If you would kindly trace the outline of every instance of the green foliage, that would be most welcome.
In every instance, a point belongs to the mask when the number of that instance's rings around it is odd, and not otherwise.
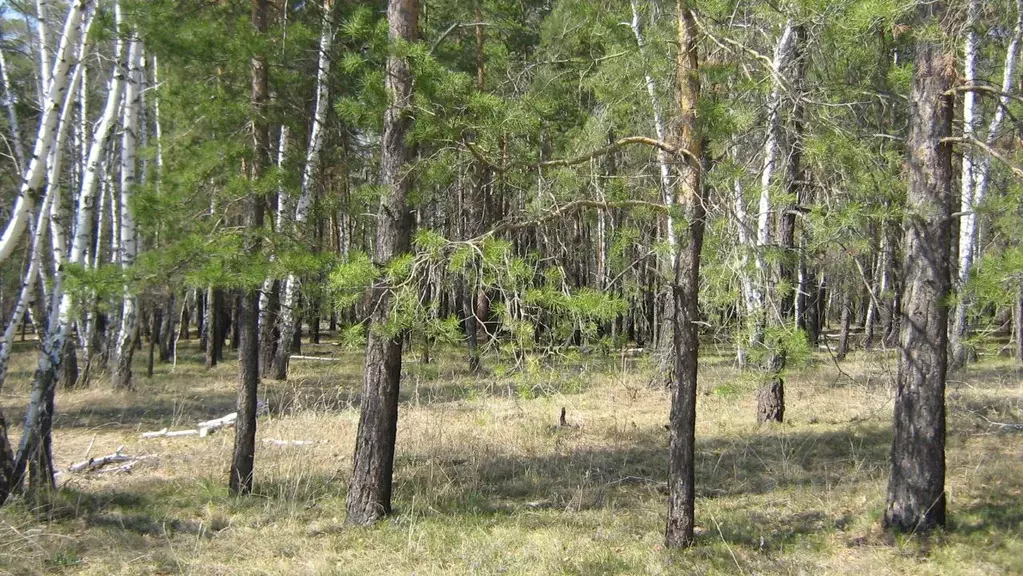
[[[361,299],[376,279],[380,276],[380,272],[364,252],[354,252],[349,257],[347,261],[339,263],[330,274],[328,280],[334,300],[335,307],[342,308],[352,305]]]

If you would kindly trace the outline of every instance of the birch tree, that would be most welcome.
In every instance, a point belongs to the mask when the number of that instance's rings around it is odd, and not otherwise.
[[[120,174],[120,229],[116,232],[120,237],[120,264],[123,273],[127,275],[137,256],[137,234],[132,205],[132,195],[136,180],[137,151],[141,87],[143,82],[142,69],[142,44],[134,32],[129,42],[127,62],[127,74],[123,110]],[[120,332],[117,337],[114,355],[115,363],[112,375],[112,384],[115,389],[132,389],[132,361],[139,324],[137,295],[127,281],[123,290]]]
[[[312,203],[324,137],[325,124],[330,107],[329,92],[330,53],[334,35],[331,23],[331,11],[334,0],[323,0],[323,20],[320,40],[316,87],[316,100],[301,185],[301,193],[296,203],[293,224],[295,234],[299,234],[307,221],[310,207]],[[286,379],[297,319],[297,309],[301,279],[297,274],[290,272],[284,283],[282,292],[280,320],[280,334],[273,366],[273,378],[277,380]]]
[[[61,107],[73,68],[76,53],[80,40],[80,24],[92,0],[75,0],[70,6],[56,53],[56,58],[46,92],[32,156],[25,171],[21,188],[10,218],[0,239],[0,263],[5,262],[13,252],[26,228],[32,211],[41,194],[46,175],[47,161],[52,146],[63,146],[56,139]]]
[[[982,141],[978,132],[980,122],[975,88],[979,80],[976,72],[978,52],[976,32],[976,22],[980,6],[979,0],[971,0],[968,7],[964,48],[964,81],[967,87],[963,97],[963,139],[967,146],[963,153],[960,201],[960,224],[958,242],[958,268],[955,285],[959,297],[955,308],[950,337],[950,359],[952,368],[963,366],[971,356],[966,341],[969,329],[967,314],[972,300],[967,284],[978,256],[978,210],[983,206],[990,180],[991,158],[987,151],[979,150],[975,142],[983,142],[983,147],[990,149],[1001,135],[1008,108],[1013,98],[1013,89],[1023,32],[1023,0],[1016,0],[1016,21],[1010,41],[1006,49],[1001,82],[995,108]]]

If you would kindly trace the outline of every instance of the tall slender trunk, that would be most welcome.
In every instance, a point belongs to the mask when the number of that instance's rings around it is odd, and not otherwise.
[[[947,298],[951,289],[949,271],[952,203],[951,169],[951,147],[944,139],[951,136],[954,100],[948,95],[952,81],[945,44],[932,33],[916,38],[913,79],[911,84],[908,148],[909,184],[904,222],[903,289],[892,451],[892,469],[888,486],[884,525],[888,529],[909,532],[925,531],[945,524],[946,513],[945,476],[945,384],[947,365]],[[917,5],[917,29],[938,28],[946,15],[946,2],[938,1]]]
[[[648,63],[647,46],[641,25],[638,0],[631,0],[632,19],[630,25],[638,48],[643,69],[646,91],[651,105],[655,132],[659,140],[665,141],[668,130],[665,121],[656,80]],[[659,324],[652,327],[658,336],[657,344],[662,354],[661,362],[662,368],[661,373],[669,374],[673,351],[672,339],[666,337],[671,329],[671,319],[674,315],[674,297],[669,293],[665,301],[666,305]],[[662,199],[665,204],[672,206],[675,202],[675,187],[672,181],[671,160],[666,150],[658,149],[657,154]],[[664,238],[671,254],[675,254],[677,241],[675,217],[669,212],[665,220]],[[661,261],[665,268],[673,264],[667,261]]]
[[[26,164],[25,149],[21,132],[17,111],[17,94],[12,90],[8,73],[6,60],[2,50],[0,50],[0,80],[3,84],[3,97],[4,103],[7,113],[12,145],[17,161],[17,168],[20,173],[24,173],[27,166]]]
[[[950,338],[950,359],[952,368],[959,368],[976,355],[966,344],[969,328],[967,313],[973,299],[966,286],[975,262],[979,256],[977,245],[978,235],[978,209],[984,201],[989,183],[991,159],[985,152],[979,158],[974,156],[974,149],[971,145],[963,153],[960,210],[961,214],[958,244],[958,273],[954,284],[959,296],[955,309]],[[999,98],[996,108],[987,130],[984,143],[990,146],[999,138],[1006,111],[1013,97],[1012,93],[1021,43],[1023,39],[1023,0],[1016,0],[1017,18],[1012,38],[1006,52]],[[979,0],[971,0],[968,11],[964,64],[964,81],[971,86],[976,83],[976,59],[977,55],[976,34],[972,28],[979,11]],[[979,121],[975,108],[975,94],[971,89],[964,93],[963,138],[976,140]]]
[[[259,361],[261,374],[266,375],[271,373],[279,339],[280,291],[281,284],[276,278],[269,277],[264,280],[260,293],[259,306],[258,332],[260,343],[260,352]],[[286,232],[293,211],[291,198],[282,184],[278,188],[276,198],[276,210],[274,216],[274,230],[279,234]],[[277,168],[283,170],[288,143],[289,131],[287,126],[281,125],[277,153]],[[276,254],[270,254],[271,261],[276,260]]]
[[[349,485],[346,505],[348,524],[366,525],[391,513],[392,474],[397,427],[398,401],[402,355],[402,335],[390,335],[382,332],[391,308],[391,295],[385,280],[376,282],[372,289],[373,302],[365,360],[364,382],[354,460],[354,470]],[[411,183],[409,168],[412,155],[406,142],[406,135],[411,126],[413,76],[408,58],[392,52],[387,60],[385,82],[390,104],[384,114],[380,169],[381,186],[383,191],[377,222],[377,238],[374,262],[383,266],[409,249],[413,220],[406,201]],[[418,37],[419,0],[388,0],[389,41],[392,45],[416,41]]]
[[[239,378],[235,443],[229,481],[229,491],[238,494],[249,494],[253,488],[256,424],[257,396],[259,380],[259,341],[258,326],[260,290],[256,286],[244,290],[239,317]],[[251,58],[252,79],[251,98],[253,121],[253,154],[251,164],[251,177],[254,183],[249,195],[245,224],[249,234],[245,247],[247,253],[252,254],[260,251],[261,245],[258,235],[264,223],[264,195],[258,192],[255,182],[263,176],[263,168],[269,155],[269,133],[265,112],[269,94],[268,64],[266,54],[258,53]],[[256,33],[265,36],[268,23],[268,0],[252,0],[251,20]]]
[[[121,179],[120,197],[121,201],[120,243],[121,247],[120,260],[122,272],[127,274],[134,263],[137,253],[136,229],[131,199],[136,181],[136,152],[138,139],[140,99],[142,80],[142,70],[141,66],[142,48],[141,42],[133,33],[128,52],[128,72],[123,115],[120,171]],[[132,389],[132,363],[139,325],[138,299],[131,284],[126,283],[123,288],[123,299],[120,330],[117,339],[114,357],[115,363],[112,375],[112,384],[115,389]]]
[[[320,41],[317,80],[316,101],[302,180],[302,190],[295,209],[294,222],[295,235],[300,234],[307,221],[319,170],[319,164],[324,137],[325,124],[330,106],[329,91],[330,52],[333,39],[333,27],[331,23],[331,10],[334,0],[324,0],[322,29]],[[277,380],[286,380],[287,373],[298,316],[297,311],[301,278],[296,274],[290,273],[284,283],[281,301],[280,334],[272,372],[273,378]]]
[[[685,214],[687,243],[677,246],[674,258],[674,285],[672,291],[675,307],[673,322],[674,376],[669,426],[669,495],[665,538],[668,547],[689,547],[694,541],[696,396],[699,352],[699,300],[700,267],[706,212],[703,195],[702,166],[685,163],[680,159],[679,193],[674,195]],[[678,52],[676,62],[676,98],[678,102],[678,116],[673,119],[672,136],[676,146],[691,153],[694,158],[702,158],[704,146],[697,110],[700,88],[697,32],[689,0],[677,0]]]
[[[71,67],[75,60],[74,53],[80,42],[80,24],[91,0],[76,0],[70,7],[57,52],[57,57],[46,92],[38,131],[31,159],[24,173],[24,179],[9,220],[0,239],[0,263],[4,263],[14,251],[22,234],[26,228],[32,211],[41,193],[46,174],[47,160],[52,147],[63,145],[56,138],[62,102],[69,82]]]
[[[764,253],[776,239],[781,247],[790,249],[794,242],[794,218],[783,210],[775,227],[773,220],[775,209],[785,207],[777,202],[772,202],[772,185],[782,141],[783,123],[781,109],[783,102],[783,81],[795,87],[800,86],[803,67],[795,64],[799,61],[804,37],[803,29],[789,18],[777,43],[772,64],[772,90],[768,104],[768,122],[761,176],[758,210],[755,260],[760,284],[755,291],[755,295],[750,346],[764,349],[764,357],[759,368],[764,379],[757,391],[757,422],[773,421],[782,422],[784,412],[784,382],[782,374],[786,361],[786,349],[780,336],[774,336],[768,342],[767,329],[782,325],[781,304],[777,313],[769,311],[768,299],[780,304],[781,299],[777,293],[778,283],[788,271],[783,262],[768,264]],[[799,163],[801,142],[793,142],[787,174],[789,192],[795,191],[802,178]],[[802,129],[801,106],[797,106],[794,122],[798,131]],[[776,226],[778,234],[771,234]],[[794,100],[799,101],[798,93]]]

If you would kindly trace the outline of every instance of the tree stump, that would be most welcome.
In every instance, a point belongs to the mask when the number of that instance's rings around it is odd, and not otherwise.
[[[757,419],[758,423],[762,423],[770,421],[783,422],[784,402],[784,381],[780,376],[776,376],[770,381],[760,386],[757,390]]]

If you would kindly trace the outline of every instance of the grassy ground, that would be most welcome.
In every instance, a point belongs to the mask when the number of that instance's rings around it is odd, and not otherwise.
[[[333,355],[338,362],[294,360],[292,381],[262,387],[272,411],[260,421],[259,439],[325,440],[312,446],[258,445],[256,496],[235,499],[225,492],[233,435],[229,430],[206,438],[139,440],[139,432],[194,424],[233,411],[235,362],[205,372],[194,353],[180,359],[176,370],[159,365],[153,380],[137,379],[138,393],[114,394],[103,381],[84,391],[59,394],[54,434],[55,460],[59,467],[124,446],[126,453],[155,455],[127,474],[64,475],[59,493],[18,499],[0,511],[0,574],[747,574],[1023,574],[1023,434],[990,423],[1023,421],[1023,374],[1007,360],[990,358],[950,381],[948,476],[951,525],[943,534],[888,539],[878,530],[888,469],[894,362],[886,354],[854,355],[838,369],[824,356],[787,377],[785,425],[756,427],[752,385],[740,380],[728,357],[707,355],[701,363],[698,435],[698,546],[681,554],[663,550],[668,396],[650,386],[646,362],[604,358],[566,359],[553,366],[532,365],[523,374],[470,378],[454,353],[429,366],[408,361],[402,392],[395,484],[395,517],[373,528],[344,527],[344,499],[354,443],[361,368],[359,356],[326,345],[306,347],[306,354]],[[0,401],[10,422],[21,421],[34,350],[20,350]],[[570,426],[556,427],[563,406]]]

